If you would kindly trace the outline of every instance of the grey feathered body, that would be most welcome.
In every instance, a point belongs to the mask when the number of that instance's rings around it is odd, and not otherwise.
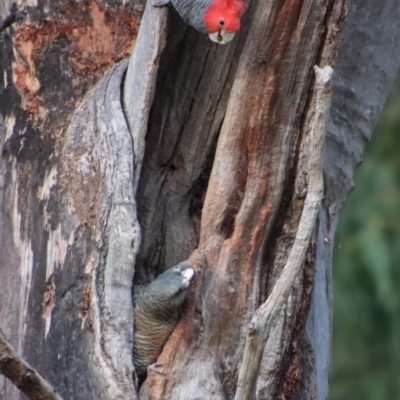
[[[136,286],[134,289],[134,304],[135,332],[133,354],[133,359],[136,372],[141,381],[146,374],[148,367],[156,361],[161,352],[163,347],[169,336],[175,327],[180,315],[180,308],[190,288],[194,275],[194,269],[189,263],[181,263],[163,273],[148,285],[142,286]]]
[[[174,328],[179,318],[179,310],[169,310],[153,300],[157,295],[151,287],[136,287],[135,304],[136,304],[135,315],[135,331],[134,354],[134,361],[135,369],[138,375],[146,374],[148,366],[155,363],[168,337]]]
[[[171,0],[174,7],[186,23],[192,26],[197,30],[203,33],[208,33],[207,29],[203,21],[205,14],[206,9],[212,4],[212,0]]]

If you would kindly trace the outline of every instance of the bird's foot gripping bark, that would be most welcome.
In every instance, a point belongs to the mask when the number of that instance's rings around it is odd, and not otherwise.
[[[152,5],[155,7],[162,7],[167,6],[170,2],[170,0],[152,0]]]
[[[148,375],[150,372],[151,371],[160,374],[164,376],[165,376],[164,372],[158,368],[163,367],[163,364],[161,363],[152,363],[147,369]]]

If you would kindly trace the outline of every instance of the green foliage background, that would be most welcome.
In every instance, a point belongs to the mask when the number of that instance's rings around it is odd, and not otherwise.
[[[397,81],[364,156],[364,163],[356,172],[355,180],[356,186],[341,217],[335,243],[333,274],[334,284],[334,314],[333,367],[331,383],[331,400],[400,400],[400,81]]]

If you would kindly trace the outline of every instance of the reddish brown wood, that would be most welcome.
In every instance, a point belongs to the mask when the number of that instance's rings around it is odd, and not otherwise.
[[[289,0],[272,3],[254,2],[249,11],[249,27],[241,53],[217,147],[202,214],[199,246],[192,258],[197,261],[200,271],[186,324],[174,333],[160,359],[167,378],[151,373],[148,386],[142,390],[153,399],[170,398],[205,398],[211,393],[217,398],[234,395],[247,324],[255,310],[266,297],[279,276],[291,247],[303,206],[304,195],[298,195],[304,189],[303,168],[299,162],[303,126],[313,80],[313,65],[318,62],[325,63],[334,59],[339,39],[337,32],[346,12],[346,2],[306,1]],[[262,375],[266,368],[278,371],[287,367],[287,351],[296,320],[287,316],[296,316],[303,293],[303,281],[300,275],[293,289],[293,296],[273,330],[273,341],[281,340],[281,354],[272,364],[265,358]],[[264,378],[258,388],[259,392],[276,393],[280,379],[276,372],[271,378]],[[268,342],[266,350],[277,347],[275,342]],[[182,360],[197,360],[183,364]],[[330,39],[326,43],[326,31]]]
[[[160,358],[165,375],[151,373],[142,390],[142,398],[233,398],[247,325],[255,309],[267,298],[281,272],[294,239],[303,205],[307,180],[303,176],[308,150],[303,131],[311,97],[312,65],[333,62],[346,8],[343,1],[319,0],[253,1],[244,17],[241,33],[227,46],[215,46],[204,36],[187,27],[170,7],[166,50],[135,76],[138,80],[160,64],[147,132],[146,149],[137,200],[143,243],[135,265],[137,282],[145,282],[172,265],[190,257],[198,269],[195,286],[181,320]],[[26,60],[26,64],[7,40],[0,44],[0,147],[0,316],[2,326],[15,348],[64,395],[79,399],[135,398],[129,355],[132,330],[129,295],[138,235],[129,236],[136,211],[132,187],[134,167],[132,145],[119,102],[123,65],[118,66],[102,82],[88,97],[71,125],[72,115],[86,94],[113,64],[127,53],[134,40],[144,3],[140,1],[95,0],[67,1],[56,0],[27,7],[29,17],[7,29]],[[295,283],[288,304],[277,319],[265,351],[257,386],[257,398],[327,398],[330,355],[330,272],[332,243],[339,213],[352,186],[352,174],[379,113],[399,64],[399,10],[395,1],[354,0],[353,16],[338,73],[325,161],[326,195],[304,272]],[[15,389],[0,376],[0,396],[19,398]],[[1,18],[7,15],[10,0],[0,1]],[[87,164],[76,164],[85,153],[93,156]],[[120,224],[109,223],[117,209]],[[110,309],[127,318],[116,320]],[[160,31],[153,29],[149,42]],[[108,164],[108,174],[100,167]],[[123,111],[129,116],[129,103]],[[122,362],[113,356],[123,354]]]

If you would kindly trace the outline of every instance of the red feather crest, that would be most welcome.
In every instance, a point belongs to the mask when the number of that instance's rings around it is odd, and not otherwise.
[[[207,28],[210,33],[221,31],[235,32],[239,31],[240,27],[240,18],[244,11],[246,7],[245,3],[241,0],[214,0],[213,3],[206,11],[204,19],[204,22]]]

